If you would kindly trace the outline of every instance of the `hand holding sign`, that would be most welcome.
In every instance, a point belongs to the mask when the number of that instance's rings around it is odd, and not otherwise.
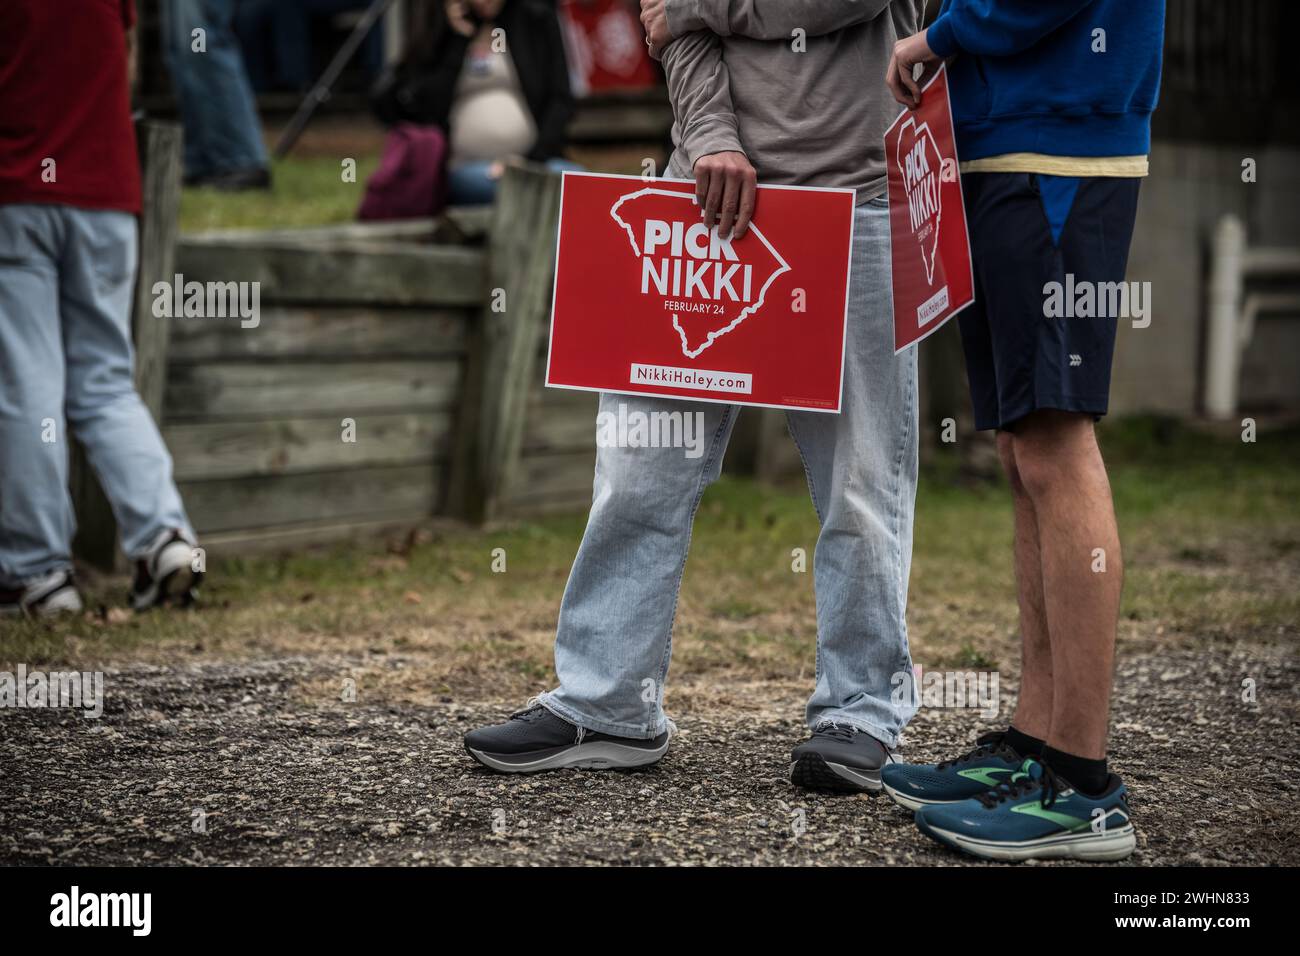
[[[724,151],[700,157],[694,164],[697,200],[702,210],[704,223],[712,227],[716,214],[721,211],[719,230],[722,236],[729,236],[734,222],[735,238],[743,238],[753,215],[756,203],[757,173],[743,152]]]
[[[914,76],[918,64],[928,71],[940,58],[928,47],[928,28],[915,35],[898,40],[895,44],[884,80],[897,101],[910,109],[919,109],[922,99],[922,90]]]
[[[928,336],[974,300],[973,272],[948,94],[946,69],[942,66],[925,87],[918,110],[902,112],[885,133],[885,147],[888,176],[893,277],[895,347],[898,352]]]

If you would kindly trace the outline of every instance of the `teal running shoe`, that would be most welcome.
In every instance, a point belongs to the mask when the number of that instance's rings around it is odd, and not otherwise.
[[[1135,831],[1130,819],[1126,789],[1119,777],[1111,773],[1105,792],[1092,798],[1074,790],[1045,764],[1030,757],[1010,780],[973,798],[956,803],[923,806],[915,813],[917,828],[936,841],[981,858],[1005,861],[1058,858],[1092,861],[1114,861],[1129,857],[1136,845]]]
[[[1005,743],[1005,732],[991,732],[977,738],[975,748],[959,757],[935,764],[890,763],[883,766],[881,777],[883,788],[895,802],[908,809],[914,811],[924,806],[957,802],[971,798],[1009,780],[1020,768],[1024,758]]]

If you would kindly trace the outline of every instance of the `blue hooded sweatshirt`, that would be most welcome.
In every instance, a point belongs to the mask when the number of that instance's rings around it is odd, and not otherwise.
[[[1147,155],[1150,143],[1150,118],[1158,98],[1165,13],[1165,0],[944,0],[940,14],[927,33],[929,48],[942,58],[957,57],[949,66],[950,89],[959,155],[965,161],[1013,153],[1031,153],[1070,157],[1110,157]]]

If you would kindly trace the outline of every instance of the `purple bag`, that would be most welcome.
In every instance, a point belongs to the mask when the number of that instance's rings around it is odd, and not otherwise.
[[[388,133],[379,165],[366,184],[366,191],[358,212],[359,220],[384,220],[428,217],[438,214],[446,206],[446,170],[447,145],[444,133],[438,127],[399,123]]]

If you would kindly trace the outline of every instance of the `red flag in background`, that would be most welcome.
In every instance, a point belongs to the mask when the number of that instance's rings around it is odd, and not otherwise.
[[[657,71],[649,56],[636,6],[626,0],[562,0],[560,10],[570,68],[571,82],[575,95],[584,96],[591,92],[648,89],[660,82]]]

